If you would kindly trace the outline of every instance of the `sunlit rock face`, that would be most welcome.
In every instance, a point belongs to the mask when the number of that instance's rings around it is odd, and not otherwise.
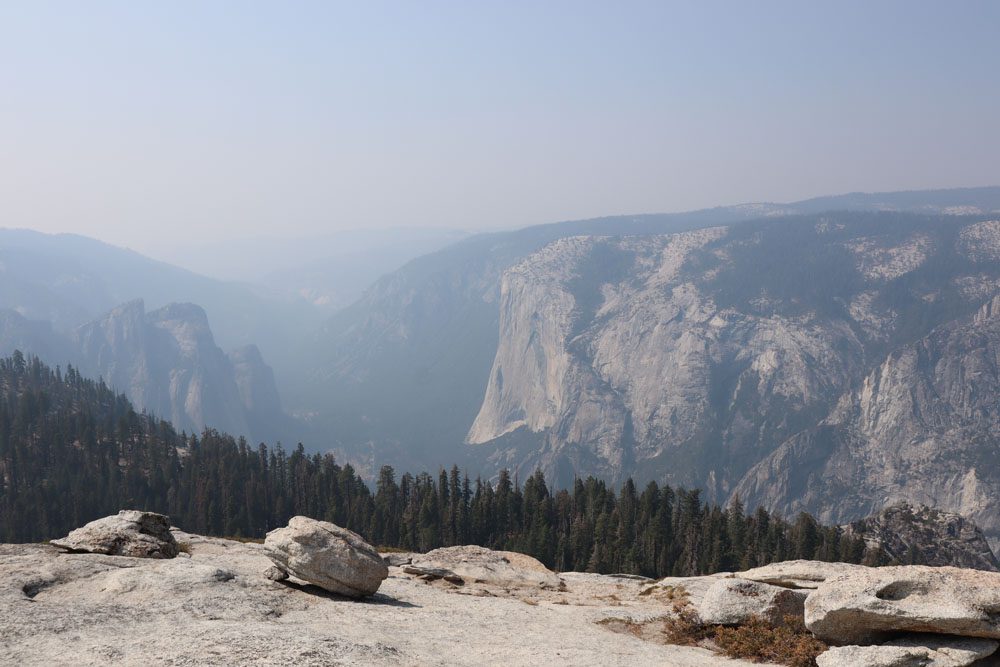
[[[528,470],[540,466],[563,484],[579,473],[659,479],[704,488],[711,498],[722,501],[737,495],[750,505],[761,503],[788,513],[807,509],[832,522],[862,517],[896,500],[910,500],[973,516],[991,536],[1000,525],[988,506],[1000,491],[990,462],[998,455],[996,315],[1000,265],[989,258],[1000,243],[1000,225],[988,219],[838,213],[825,216],[795,217],[665,235],[624,237],[586,236],[559,239],[504,271],[499,294],[499,340],[483,401],[465,439],[472,446],[494,448],[493,460]]]

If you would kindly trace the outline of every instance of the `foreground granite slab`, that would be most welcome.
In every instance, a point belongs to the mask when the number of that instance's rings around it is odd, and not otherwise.
[[[0,664],[41,665],[345,665],[539,665],[667,665],[681,667],[750,664],[719,657],[704,649],[661,645],[611,631],[596,622],[606,618],[654,618],[663,613],[662,601],[639,595],[643,582],[573,572],[562,576],[567,590],[511,589],[484,583],[455,586],[443,581],[428,583],[393,567],[376,595],[356,601],[310,586],[271,581],[262,574],[271,564],[262,545],[201,537],[174,530],[175,539],[190,556],[159,560],[88,554],[68,554],[48,545],[0,545]]]

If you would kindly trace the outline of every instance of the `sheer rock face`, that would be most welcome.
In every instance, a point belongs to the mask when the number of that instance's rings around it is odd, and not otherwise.
[[[997,640],[927,635],[913,635],[878,645],[833,647],[816,658],[818,667],[964,667],[993,654],[998,646]]]
[[[357,534],[328,522],[319,521],[302,516],[296,516],[290,520],[288,526],[271,531],[266,536],[264,547],[267,554],[278,568],[297,578],[338,594],[357,598],[374,594],[388,574],[388,568],[377,551]]]
[[[467,432],[466,441],[493,464],[528,471],[541,467],[556,484],[570,484],[575,475],[598,474],[615,481],[630,476],[704,489],[707,499],[721,503],[738,496],[750,507],[760,504],[789,516],[806,509],[828,522],[847,523],[904,499],[973,518],[991,539],[1000,539],[1000,464],[1000,402],[1000,265],[993,259],[1000,242],[1000,222],[982,218],[926,218],[834,212],[825,216],[761,221],[658,236],[581,236],[558,239],[504,270],[499,295],[499,341],[478,413]]]
[[[268,432],[265,425],[281,418],[281,409],[272,371],[264,364],[255,346],[242,348],[229,357],[216,344],[204,310],[193,304],[175,304],[147,313],[141,299],[117,307],[99,319],[76,329],[72,337],[79,352],[81,371],[86,375],[101,378],[127,395],[136,407],[166,418],[179,430],[198,432],[209,426],[237,435],[264,437]]]
[[[863,353],[856,335],[845,322],[831,322],[810,313],[780,314],[766,308],[740,308],[719,304],[706,272],[691,272],[690,263],[722,258],[731,250],[726,228],[713,228],[667,236],[616,239],[593,237],[562,238],[505,272],[501,288],[500,341],[482,406],[466,438],[471,445],[492,442],[521,429],[544,434],[544,446],[523,466],[540,465],[556,478],[569,460],[571,467],[596,466],[594,471],[615,478],[641,470],[670,470],[671,481],[699,484],[713,497],[725,496],[729,479],[759,457],[763,443],[782,439],[806,424],[803,417],[844,386]],[[708,443],[721,441],[725,457],[713,456]]]
[[[696,607],[698,615],[703,623],[711,625],[740,625],[749,622],[752,617],[758,617],[773,625],[782,625],[787,617],[802,617],[806,592],[738,578],[720,578],[712,584]]]
[[[751,504],[763,504],[786,515],[809,510],[824,522],[846,522],[902,501],[936,507],[974,520],[994,545],[1000,537],[1000,513],[996,511],[1000,488],[999,451],[996,444],[1000,435],[1000,316],[1000,296],[996,296],[970,316],[941,326],[930,334],[891,353],[852,390],[844,394],[830,414],[817,425],[794,436],[750,471],[733,492]],[[967,527],[940,514],[936,519],[951,545],[974,538]],[[993,569],[997,563],[984,553],[978,562],[962,563]]]
[[[175,558],[179,551],[178,544],[170,531],[169,518],[161,514],[132,510],[122,510],[118,514],[93,521],[69,533],[68,537],[50,541],[52,545],[72,551],[139,558]]]
[[[918,632],[1000,639],[1000,574],[948,567],[900,566],[858,570],[827,580],[808,596],[805,603],[805,624],[820,639],[836,644],[868,644],[889,632]]]

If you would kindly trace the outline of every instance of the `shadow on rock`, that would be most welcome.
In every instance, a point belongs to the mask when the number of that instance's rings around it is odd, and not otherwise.
[[[421,608],[418,605],[391,597],[382,593],[377,593],[364,598],[355,598],[331,592],[313,584],[301,583],[289,579],[275,582],[285,587],[306,593],[317,597],[359,604],[382,605],[403,608]]]

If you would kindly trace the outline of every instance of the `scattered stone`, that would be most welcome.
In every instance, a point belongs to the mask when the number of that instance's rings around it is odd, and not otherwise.
[[[912,635],[879,645],[867,646],[845,646],[832,648],[817,657],[817,667],[964,667],[993,654],[1000,645],[996,640],[932,635]]]
[[[814,589],[827,579],[867,568],[861,565],[804,560],[791,560],[767,565],[736,573],[735,577],[788,588],[807,589]]]
[[[118,514],[98,519],[72,531],[64,538],[50,541],[52,545],[69,551],[141,558],[175,558],[179,552],[179,547],[170,529],[169,517],[160,514],[134,510],[122,510]]]
[[[270,531],[265,538],[264,547],[267,556],[280,568],[292,576],[338,594],[356,598],[374,594],[388,574],[388,567],[374,548],[353,532],[327,522],[319,521],[302,516],[291,518],[287,527]]]
[[[535,558],[519,553],[503,551],[494,551],[480,546],[457,546],[437,549],[422,555],[414,555],[411,566],[431,570],[449,570],[468,583],[486,583],[514,587],[535,587],[552,590],[563,590],[564,585],[561,579]]]
[[[267,579],[278,582],[287,580],[290,576],[287,571],[275,565],[273,565],[265,570],[264,575]]]
[[[711,585],[695,608],[702,622],[709,625],[741,625],[750,621],[752,617],[758,617],[772,625],[782,625],[786,616],[802,617],[806,593],[804,592],[739,578],[725,578],[718,580]]]
[[[827,580],[808,596],[805,605],[805,624],[820,639],[836,644],[870,644],[888,632],[925,632],[974,637],[1000,638],[1000,574],[948,567],[900,566],[859,570]]]

